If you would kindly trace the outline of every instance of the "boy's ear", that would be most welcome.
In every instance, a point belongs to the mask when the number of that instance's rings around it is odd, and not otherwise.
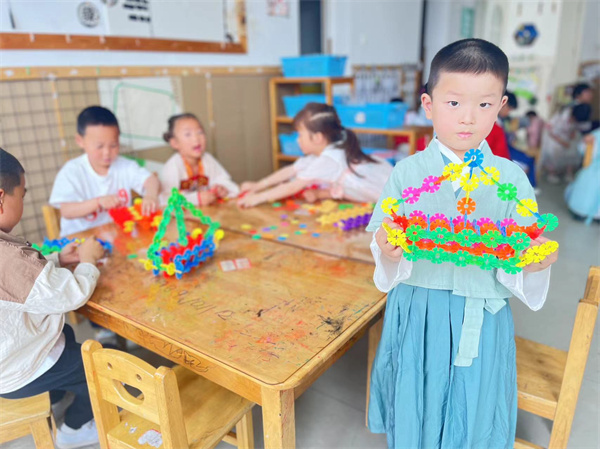
[[[501,109],[507,102],[508,98],[505,94],[505,96],[503,96],[501,101],[500,108]]]
[[[75,141],[78,146],[82,149],[84,149],[83,142],[83,136],[81,136],[78,132],[75,137]]]
[[[426,93],[422,93],[421,98],[422,106],[425,111],[426,115],[426,116],[430,121],[432,118],[432,99],[430,95]]]
[[[5,189],[0,189],[0,214],[4,213],[3,212],[3,205],[6,194],[4,190]]]

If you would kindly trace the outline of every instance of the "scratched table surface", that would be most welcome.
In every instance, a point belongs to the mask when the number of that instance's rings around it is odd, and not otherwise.
[[[135,238],[124,233],[113,224],[108,224],[80,235],[93,234],[114,243],[113,253],[101,270],[102,274],[92,298],[84,308],[92,318],[99,313],[122,319],[151,334],[164,336],[178,346],[220,362],[255,379],[264,385],[282,384],[307,363],[371,308],[381,309],[385,296],[375,288],[372,281],[373,265],[335,257],[262,239],[254,240],[240,233],[227,232],[213,258],[181,279],[156,277],[139,262],[151,242],[152,233],[143,231]],[[219,262],[248,258],[251,268],[224,272]],[[189,365],[195,363],[193,357],[180,362]],[[175,361],[178,354],[169,354]],[[193,366],[198,371],[202,371],[201,366]]]
[[[269,240],[338,257],[374,264],[372,255],[369,247],[373,234],[360,229],[344,232],[338,230],[332,226],[324,227],[317,221],[318,214],[309,214],[307,210],[302,208],[292,211],[266,204],[246,209],[238,208],[233,200],[222,204],[202,208],[203,212],[214,220],[220,222],[222,228],[250,236],[260,235],[261,239]]]

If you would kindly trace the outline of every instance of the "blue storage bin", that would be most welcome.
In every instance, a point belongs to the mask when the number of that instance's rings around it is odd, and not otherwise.
[[[323,94],[299,94],[301,95],[285,96],[282,97],[284,105],[285,112],[288,117],[294,117],[307,104],[312,102],[321,103],[326,103],[326,96]],[[343,97],[339,96],[333,96],[333,104],[336,106],[344,103]]]
[[[308,55],[297,57],[290,57],[282,58],[282,63],[283,73],[285,77],[340,77],[344,75],[345,68],[347,57],[343,56],[322,55],[318,54],[314,55]]]
[[[337,111],[342,123],[345,127],[374,128],[385,129],[398,128],[403,126],[406,113],[408,109],[408,105],[400,102],[392,103],[370,103],[362,105],[340,105],[336,107]]]
[[[298,133],[295,133],[289,134],[279,134],[279,138],[281,147],[281,152],[286,155],[293,156],[304,156],[304,154],[301,150],[297,141],[298,137]]]

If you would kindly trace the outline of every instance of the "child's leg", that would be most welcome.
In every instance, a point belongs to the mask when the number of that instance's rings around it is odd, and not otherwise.
[[[9,399],[16,399],[33,396],[49,391],[71,391],[75,396],[74,400],[67,410],[65,417],[65,424],[73,429],[78,429],[84,424],[93,419],[93,415],[87,386],[81,353],[81,345],[76,342],[72,328],[65,324],[63,331],[65,335],[65,347],[59,359],[53,367],[41,376],[17,391],[1,395]]]

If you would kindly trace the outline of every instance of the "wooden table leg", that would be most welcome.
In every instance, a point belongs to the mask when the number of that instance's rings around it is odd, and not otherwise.
[[[261,392],[262,398],[263,421],[264,433],[264,443],[265,449],[295,449],[295,431],[294,390],[276,390],[263,387]]]
[[[368,346],[367,387],[366,402],[365,423],[368,427],[368,414],[370,394],[370,388],[371,372],[376,352],[381,336],[383,325],[383,315],[379,320],[370,327],[368,337]]]

